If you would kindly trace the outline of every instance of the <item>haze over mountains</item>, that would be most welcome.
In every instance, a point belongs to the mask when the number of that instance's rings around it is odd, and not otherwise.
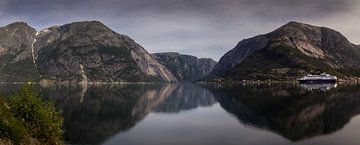
[[[186,81],[195,81],[200,79],[204,81],[229,81],[252,80],[293,80],[309,73],[319,73],[326,72],[344,79],[360,77],[360,47],[348,41],[342,34],[329,28],[313,26],[296,22],[291,22],[269,33],[240,41],[235,48],[224,55],[217,64],[213,59],[199,59],[193,56],[176,53],[160,53],[150,54],[141,46],[128,36],[116,33],[100,22],[96,21],[83,21],[48,28],[38,31],[23,22],[16,22],[0,28],[0,82],[16,82],[49,80],[53,81],[94,82],[163,82]]]

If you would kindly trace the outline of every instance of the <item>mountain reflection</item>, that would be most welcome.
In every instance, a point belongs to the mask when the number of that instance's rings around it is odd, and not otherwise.
[[[65,140],[71,144],[100,144],[107,139],[115,134],[126,131],[135,126],[140,121],[146,117],[151,111],[170,113],[196,108],[199,106],[207,106],[216,103],[215,99],[211,95],[208,91],[192,84],[157,84],[155,85],[117,85],[113,86],[109,85],[99,86],[56,86],[44,88],[40,88],[40,95],[49,100],[53,100],[59,108],[63,109],[65,132]]]
[[[360,85],[305,86],[289,84],[282,84],[239,86],[206,86],[205,89],[194,84],[173,84],[134,85],[122,85],[56,86],[46,87],[34,86],[42,98],[54,101],[58,108],[62,109],[65,122],[64,127],[65,132],[64,137],[66,142],[70,144],[101,144],[105,141],[119,134],[123,135],[136,129],[129,131],[150,113],[160,113],[159,116],[169,116],[163,113],[176,113],[204,106],[210,106],[219,102],[220,106],[235,117],[243,124],[262,130],[267,130],[280,135],[292,141],[300,141],[305,139],[328,134],[335,132],[343,128],[352,118],[360,113]],[[17,92],[22,87],[18,85],[6,85],[0,87],[0,95],[9,96]],[[223,113],[223,111],[215,111],[207,114],[216,118],[209,117],[202,120],[224,119],[217,116]],[[228,129],[219,131],[217,127],[217,131],[224,134],[233,132],[234,130]],[[215,105],[207,111],[214,109],[222,109],[217,105]],[[190,119],[185,125],[192,126]],[[179,113],[178,117],[182,115],[190,115],[186,113]],[[186,130],[184,131],[195,132],[200,130]],[[211,125],[205,128],[212,130]],[[235,126],[241,125],[235,122]],[[154,136],[160,139],[162,136]],[[231,121],[235,118],[230,117]],[[234,134],[226,134],[230,136]],[[182,127],[181,125],[175,128]]]
[[[143,87],[136,85],[126,85],[124,86],[94,86],[84,87],[80,86],[74,87],[59,87],[45,88],[40,94],[43,96],[49,96],[49,99],[55,101],[56,105],[63,110],[65,133],[65,140],[72,144],[99,144],[109,137],[119,132],[128,130],[132,127],[139,121],[143,119],[151,109],[158,101],[158,99],[163,99],[173,86],[149,86]]]
[[[238,120],[244,124],[258,128],[268,130],[276,133],[292,141],[297,141],[316,136],[328,134],[339,130],[347,124],[352,117],[360,113],[360,86],[339,86],[326,91],[320,90],[306,88],[294,85],[276,84],[278,85],[242,86],[218,87],[208,87],[223,108],[238,118]]]
[[[154,109],[158,112],[171,113],[175,113],[196,108],[200,106],[210,106],[216,103],[216,101],[212,96],[212,95],[209,91],[198,86],[190,83],[186,84],[178,85],[174,91]]]

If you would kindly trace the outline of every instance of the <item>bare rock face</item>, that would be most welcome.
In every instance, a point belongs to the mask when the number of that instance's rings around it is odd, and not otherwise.
[[[67,24],[60,26],[55,26],[44,29],[38,32],[24,23],[16,23],[0,29],[0,52],[1,56],[0,59],[11,58],[10,62],[19,62],[23,60],[27,63],[25,67],[32,67],[31,71],[35,73],[43,79],[62,81],[88,81],[115,82],[124,81],[131,82],[166,81],[176,81],[176,79],[165,67],[160,64],[142,47],[133,40],[127,36],[116,33],[98,21],[86,21]],[[22,67],[15,69],[19,71],[25,70],[30,71],[28,68]],[[21,75],[19,81],[30,81]],[[17,76],[21,74],[13,74],[10,76]],[[0,75],[7,75],[5,72]],[[1,63],[2,66],[7,63]],[[15,81],[10,78],[9,81]],[[33,75],[29,78],[34,78]]]
[[[39,57],[36,59],[39,70],[47,79],[94,81],[135,81],[176,81],[176,79],[165,67],[161,65],[143,48],[128,36],[117,34],[101,23],[96,21],[89,22],[79,22],[68,24],[58,27],[53,27],[44,30],[39,33],[36,44]]]
[[[317,73],[326,72],[341,78],[360,77],[360,48],[347,40],[343,35],[336,31],[328,28],[313,26],[296,22],[291,22],[270,33],[258,36],[240,41],[236,47],[224,55],[208,77],[211,80],[228,80],[232,81],[247,80],[290,80],[295,79],[307,73]]]
[[[195,81],[209,74],[217,62],[209,58],[201,58],[199,59],[196,57],[188,55],[184,55],[177,53],[173,52],[169,52],[167,53],[155,53],[152,55],[156,58],[158,62],[167,67],[170,72],[176,76],[178,80],[183,81]]]
[[[33,42],[36,32],[36,30],[23,22],[15,22],[4,27],[0,27],[0,81],[28,81],[33,80],[35,81],[39,79],[40,75],[37,71],[33,59]]]

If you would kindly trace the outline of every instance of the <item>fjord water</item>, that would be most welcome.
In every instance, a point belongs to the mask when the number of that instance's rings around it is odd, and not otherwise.
[[[221,85],[201,86],[187,83],[185,84],[119,85],[79,86],[50,86],[46,87],[34,86],[39,95],[46,100],[54,101],[57,107],[62,109],[65,122],[64,127],[65,132],[64,139],[69,144],[141,145],[220,145],[234,145],[243,144],[256,145],[271,144],[275,145],[300,144],[306,145],[333,144],[360,144],[360,137],[360,89],[360,85],[308,85],[286,84],[236,85]],[[17,85],[1,85],[0,90],[2,95],[10,96],[18,91],[21,86]]]

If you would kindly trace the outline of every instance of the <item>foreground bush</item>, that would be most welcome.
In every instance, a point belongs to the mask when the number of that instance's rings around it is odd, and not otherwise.
[[[25,144],[48,144],[53,145],[62,144],[62,138],[63,130],[62,132],[63,119],[60,112],[56,110],[53,104],[48,102],[44,102],[35,94],[31,88],[31,86],[27,85],[21,91],[18,95],[8,98],[0,97],[0,138],[0,143]]]

